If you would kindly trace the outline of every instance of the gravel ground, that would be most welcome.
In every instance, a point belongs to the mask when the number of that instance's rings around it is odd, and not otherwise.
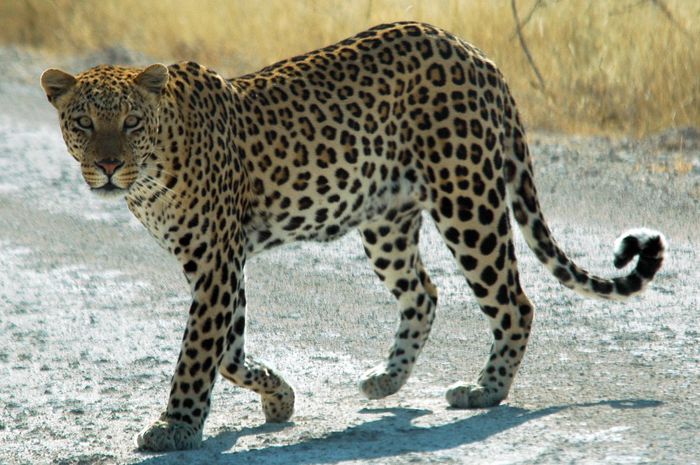
[[[380,401],[363,400],[356,386],[361,373],[383,359],[399,316],[391,296],[373,275],[356,232],[328,245],[298,243],[256,257],[247,265],[248,352],[279,367],[297,391],[297,408],[292,423],[266,426],[256,396],[219,380],[201,450],[152,455],[135,451],[132,436],[157,416],[164,406],[188,306],[186,285],[174,262],[152,240],[121,203],[105,203],[88,195],[74,161],[66,153],[53,112],[38,87],[38,76],[47,60],[12,49],[0,50],[0,272],[0,464],[308,464],[349,463],[398,464],[699,463],[700,304],[698,258],[700,211],[700,134],[692,129],[668,131],[642,141],[543,134],[530,135],[540,198],[556,238],[580,264],[602,274],[612,274],[612,242],[620,232],[635,225],[659,228],[671,242],[666,263],[646,294],[625,304],[583,300],[555,282],[520,240],[517,245],[523,283],[538,311],[527,355],[507,401],[498,408],[468,411],[448,409],[443,392],[454,381],[473,378],[484,362],[491,339],[486,324],[468,288],[429,220],[424,228],[422,254],[441,295],[434,332],[410,380],[400,393]],[[73,71],[99,61],[127,60],[132,56],[117,49],[110,54],[63,61]]]

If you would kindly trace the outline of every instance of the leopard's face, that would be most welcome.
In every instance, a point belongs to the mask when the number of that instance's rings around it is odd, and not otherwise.
[[[68,151],[80,164],[82,176],[92,192],[104,197],[123,197],[148,167],[146,160],[155,155],[159,124],[159,109],[160,97],[168,79],[168,69],[161,65],[154,65],[142,71],[134,69],[108,66],[98,66],[76,76],[54,69],[48,70],[42,75],[42,85],[50,101],[59,111],[60,126]]]

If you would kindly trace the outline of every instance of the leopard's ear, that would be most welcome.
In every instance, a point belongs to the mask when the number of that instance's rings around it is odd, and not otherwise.
[[[60,97],[64,96],[76,85],[77,80],[73,75],[57,69],[52,68],[43,72],[40,79],[42,86],[50,102],[57,107]]]
[[[134,80],[135,83],[151,93],[159,96],[169,80],[168,69],[164,64],[153,64],[144,69]]]

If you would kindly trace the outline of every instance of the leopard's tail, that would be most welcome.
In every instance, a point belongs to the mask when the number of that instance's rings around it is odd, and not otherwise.
[[[630,230],[622,234],[615,242],[613,264],[618,268],[622,268],[638,255],[636,266],[628,275],[609,279],[596,276],[578,266],[557,244],[542,214],[533,180],[532,166],[523,130],[511,99],[511,112],[505,112],[513,117],[505,139],[504,175],[513,213],[528,245],[538,258],[563,285],[582,295],[607,299],[623,299],[641,292],[661,267],[667,243],[663,235],[658,231],[642,228]]]

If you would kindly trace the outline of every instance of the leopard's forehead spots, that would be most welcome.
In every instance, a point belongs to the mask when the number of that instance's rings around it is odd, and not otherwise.
[[[78,75],[79,89],[80,101],[88,103],[91,108],[98,111],[123,111],[133,107],[135,96],[133,80],[138,74],[139,70],[130,68],[106,65],[101,65],[90,69]]]

